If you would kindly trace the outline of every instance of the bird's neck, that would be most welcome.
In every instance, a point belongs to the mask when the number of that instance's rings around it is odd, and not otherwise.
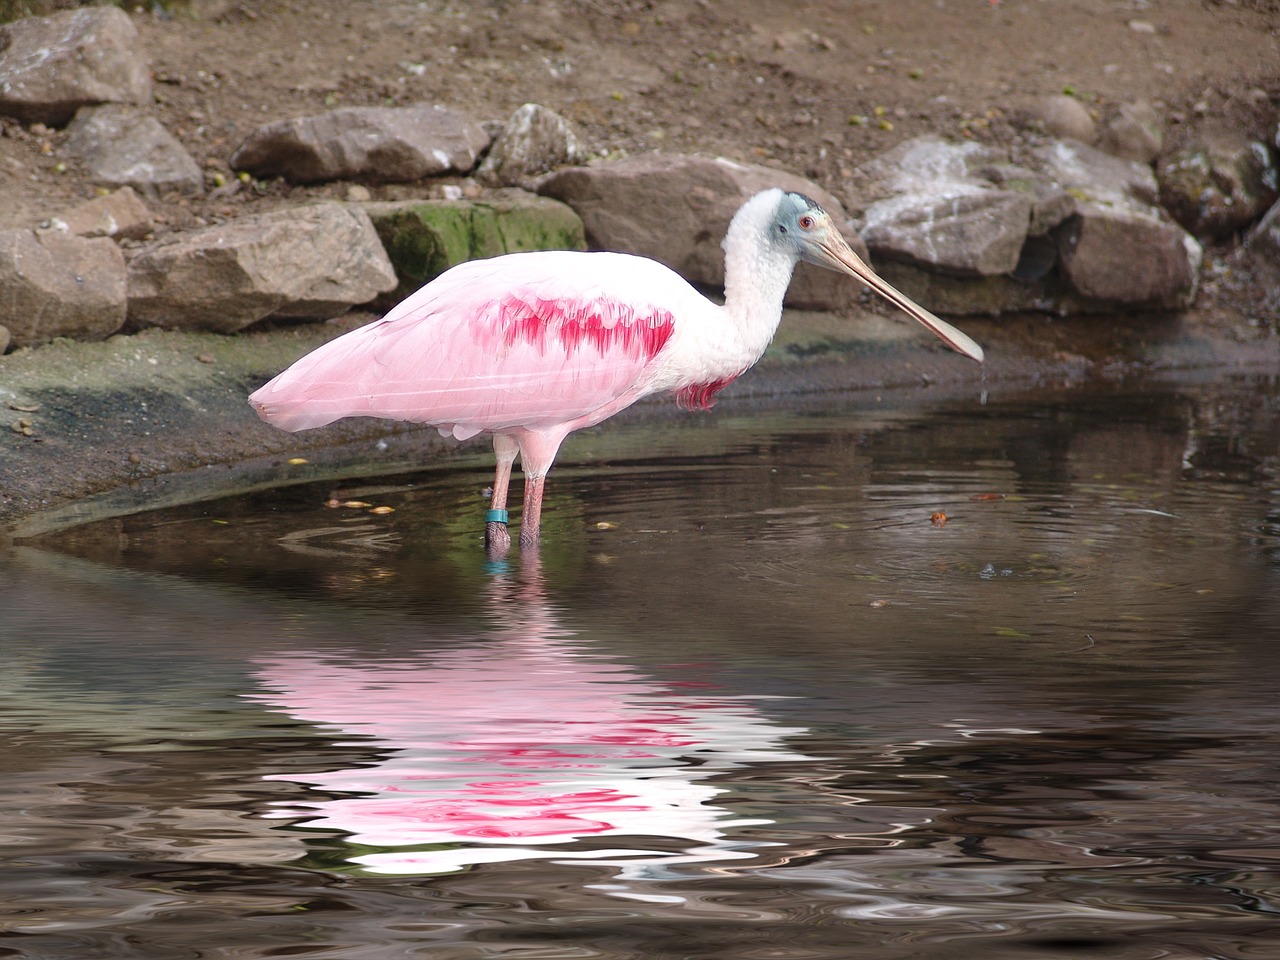
[[[753,353],[749,362],[754,362],[765,350],[775,334],[781,319],[783,300],[795,266],[795,260],[783,251],[770,245],[764,246],[749,236],[737,236],[731,231],[725,241],[726,267],[724,308],[745,348]]]

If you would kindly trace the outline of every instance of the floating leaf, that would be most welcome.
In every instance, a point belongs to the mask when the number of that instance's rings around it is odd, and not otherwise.
[[[1018,639],[1030,639],[1032,635],[1009,627],[996,627],[994,632],[996,636]]]
[[[369,513],[376,515],[384,515],[393,513],[395,508],[384,505],[380,505],[369,510]]]
[[[287,461],[289,465],[301,465],[306,464],[309,462],[306,458],[300,457],[293,457]]]
[[[339,504],[341,507],[353,509],[363,509],[371,507],[373,504],[359,500],[346,500]]]

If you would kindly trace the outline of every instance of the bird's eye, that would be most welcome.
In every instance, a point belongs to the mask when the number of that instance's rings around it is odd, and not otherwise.
[[[815,219],[809,215],[805,215],[800,218],[799,223],[801,227],[807,230],[812,229],[815,225]]]

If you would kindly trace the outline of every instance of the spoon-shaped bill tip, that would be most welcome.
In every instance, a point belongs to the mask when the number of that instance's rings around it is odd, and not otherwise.
[[[984,361],[984,349],[969,336],[916,303],[884,280],[854,252],[833,228],[818,247],[823,265],[859,279],[881,296],[898,307],[923,325],[952,349],[980,363]]]

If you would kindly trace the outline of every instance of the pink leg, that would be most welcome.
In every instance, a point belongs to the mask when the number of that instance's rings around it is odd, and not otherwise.
[[[499,556],[505,555],[511,544],[506,508],[513,463],[519,448],[517,442],[509,436],[494,434],[493,441],[497,463],[490,509],[486,517],[485,534],[485,544],[490,553]]]
[[[538,544],[540,535],[540,518],[545,480],[545,475],[540,476],[526,476],[520,534],[520,543],[523,548],[534,547]]]
[[[568,431],[559,429],[554,432],[542,432],[526,431],[519,436],[520,457],[525,479],[524,500],[521,521],[520,543],[522,547],[533,547],[537,545],[540,535],[540,521],[546,475],[550,469],[560,445]]]

